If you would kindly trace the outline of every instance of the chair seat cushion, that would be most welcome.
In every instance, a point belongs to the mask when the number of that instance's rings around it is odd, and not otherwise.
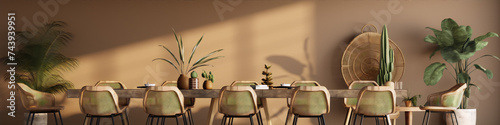
[[[31,112],[56,112],[64,109],[64,106],[57,106],[53,107],[36,107],[25,109]]]
[[[458,108],[454,107],[450,107],[436,106],[424,106],[426,107],[421,107],[419,108],[423,110],[436,111],[445,112],[450,111],[454,111]]]

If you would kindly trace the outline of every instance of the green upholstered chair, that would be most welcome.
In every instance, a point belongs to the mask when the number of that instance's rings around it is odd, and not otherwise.
[[[195,100],[196,102],[195,98],[184,98],[184,106],[186,110],[187,115],[189,119],[189,123],[190,125],[194,125],[194,121],[192,115],[192,108],[194,108]],[[177,81],[164,81],[161,86],[172,86],[177,87]]]
[[[383,121],[389,125],[391,125],[390,119],[390,115],[396,113],[395,109],[396,107],[395,103],[396,99],[396,95],[393,87],[389,86],[366,86],[361,89],[358,98],[357,107],[356,105],[355,111],[356,115],[354,121],[354,125],[356,122],[356,120],[359,114],[361,117],[360,125],[361,123],[362,125],[364,117],[375,117],[377,125],[379,125],[379,119],[381,118],[385,120]]]
[[[257,96],[254,90],[249,86],[225,86],[220,90],[219,101],[219,112],[223,114],[224,114],[222,124],[226,124],[226,120],[228,124],[232,124],[233,120],[231,120],[235,117],[246,117],[250,118],[250,121],[251,125],[253,125],[253,119],[252,117],[258,113],[257,101]],[[261,125],[262,121],[261,122],[258,118],[258,124]]]
[[[453,120],[453,115],[455,115],[454,117],[458,124],[457,118],[455,112],[455,110],[459,107],[463,97],[465,89],[467,88],[467,84],[463,83],[461,83],[454,86],[448,90],[431,94],[428,97],[425,106],[419,108],[426,111],[424,117],[423,122],[421,123],[428,125],[430,117],[431,112],[441,112],[448,113],[452,114],[450,116],[453,124],[455,123]]]
[[[318,82],[314,81],[293,81],[290,86],[293,87],[308,86],[320,86],[320,84]],[[287,105],[290,109],[291,100],[290,98],[287,98]],[[285,121],[285,125],[286,125],[288,121]],[[287,114],[287,119],[288,117],[289,111]]]
[[[234,82],[230,85],[233,86],[245,86],[258,85],[258,82],[254,81],[232,81]],[[262,119],[262,115],[260,109],[263,108],[262,101],[261,97],[260,99],[259,97],[257,100],[257,105],[259,109],[259,112],[258,112],[256,117],[261,120],[258,121],[263,122]],[[264,123],[259,123],[262,124]]]
[[[180,90],[175,86],[153,86],[147,88],[146,91],[145,96],[143,100],[143,108],[145,112],[149,114],[146,124],[150,123],[150,125],[154,124],[154,118],[157,118],[157,124],[160,124],[160,117],[162,124],[164,124],[164,120],[168,117],[172,117],[176,119],[178,125],[178,116],[182,116],[185,125],[187,125],[187,120],[185,116],[186,112],[184,105],[184,97]]]
[[[330,109],[330,96],[329,92],[326,87],[322,86],[302,86],[298,88],[297,87],[293,95],[291,103],[289,110],[294,116],[293,124],[296,125],[299,117],[317,117],[318,119],[318,123],[321,125],[326,125],[324,117],[324,113],[325,114],[329,113]]]
[[[122,82],[118,81],[99,81],[94,85],[97,86],[109,86],[114,89],[127,89],[127,88]],[[130,98],[128,98],[118,97],[118,104],[120,107],[121,108],[125,109],[124,113],[127,121],[129,121],[128,114],[128,110],[127,112],[130,102]]]
[[[62,118],[61,115],[60,110],[62,110],[65,108],[62,106],[56,106],[55,103],[55,99],[54,95],[47,93],[46,93],[31,89],[30,87],[22,83],[16,83],[17,87],[16,88],[20,96],[23,106],[29,113],[28,118],[26,122],[26,125],[31,122],[33,125],[33,121],[36,113],[53,113],[56,124],[58,123],[56,115],[56,113],[58,113],[61,124],[63,124]],[[31,121],[30,120],[31,117]]]
[[[347,109],[348,107],[348,113],[347,111],[346,118],[344,124],[345,125],[349,125],[352,118],[353,113],[352,112],[356,106],[357,104],[358,98],[344,98],[344,104]],[[348,89],[352,89],[359,90],[363,88],[363,87],[370,86],[378,86],[378,84],[374,81],[352,81],[354,82],[350,83]]]
[[[101,117],[107,117],[111,118],[113,125],[114,121],[113,117],[120,115],[121,120],[123,125],[129,121],[124,122],[123,113],[126,107],[119,106],[119,102],[118,97],[113,88],[109,86],[84,86],[81,90],[79,101],[81,111],[86,114],[84,121],[84,124],[87,124],[87,118],[90,117],[90,124],[92,124],[94,118],[97,118],[96,124],[99,124]]]

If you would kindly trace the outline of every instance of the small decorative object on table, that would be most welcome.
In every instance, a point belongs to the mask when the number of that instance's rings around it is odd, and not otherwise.
[[[198,76],[197,72],[193,71],[191,73],[191,78],[189,80],[189,89],[198,89],[199,87],[198,88],[199,84],[199,79],[196,77]]]
[[[207,75],[206,71],[203,71],[202,76],[202,77],[206,79],[203,84],[203,89],[212,89],[213,87],[213,85],[212,85],[214,81],[214,77],[212,73],[210,71]]]
[[[405,102],[406,107],[410,107],[418,105],[417,104],[417,99],[421,97],[420,93],[419,95],[415,95],[411,97],[409,95],[405,97],[404,98],[402,101]]]

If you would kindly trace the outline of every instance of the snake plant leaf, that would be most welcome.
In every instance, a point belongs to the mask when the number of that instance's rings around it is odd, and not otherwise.
[[[175,69],[178,70],[177,66],[173,63],[172,62],[172,61],[162,58],[155,58],[157,59],[153,59],[153,61],[159,60],[163,60],[163,61],[167,62],[173,66],[174,66]]]
[[[459,83],[469,83],[471,78],[470,77],[468,73],[462,72],[464,73],[458,73],[457,75],[457,79]]]
[[[497,34],[493,32],[489,32],[486,34],[475,38],[474,41],[481,41],[487,38],[492,37],[499,37],[498,34]]]
[[[492,74],[491,70],[486,69],[480,65],[478,64],[474,64],[475,68],[482,71],[487,75],[488,79],[492,79],[493,75],[493,72]]]
[[[429,35],[427,35],[424,39],[424,41],[429,43],[438,44],[439,43],[438,39],[433,36]]]
[[[468,33],[466,29],[466,26],[459,26],[461,27],[457,27],[453,29],[452,33],[455,44],[463,45],[463,43],[465,43],[469,37],[468,38]]]
[[[189,65],[195,52],[202,40],[204,36],[203,34],[202,36],[193,48],[189,59],[188,61],[188,65]]]
[[[175,62],[176,60],[177,65],[181,65],[180,64],[177,58],[167,47],[163,45],[158,45],[160,46],[167,50],[171,55],[173,58],[174,56]]]
[[[430,85],[432,86],[436,84],[441,78],[443,74],[443,72],[446,67],[446,65],[444,63],[436,62],[427,67],[424,72],[424,83],[429,86]]]
[[[441,23],[441,29],[444,30],[453,30],[455,28],[459,26],[454,20],[450,18],[448,18],[444,19]]]

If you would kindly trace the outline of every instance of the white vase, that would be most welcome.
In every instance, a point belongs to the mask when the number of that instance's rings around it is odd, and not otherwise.
[[[47,125],[47,122],[48,118],[47,113],[36,113],[33,121],[33,125]],[[27,113],[24,113],[25,120],[24,121],[26,125],[26,121],[27,123],[29,113],[25,112]],[[31,122],[31,117],[30,120]]]
[[[458,120],[459,125],[476,125],[476,109],[457,109],[455,112],[456,116]],[[451,118],[449,113],[447,113],[445,117],[446,117],[446,121],[447,125],[452,125],[452,122],[450,118]],[[454,117],[453,118],[454,120]]]

